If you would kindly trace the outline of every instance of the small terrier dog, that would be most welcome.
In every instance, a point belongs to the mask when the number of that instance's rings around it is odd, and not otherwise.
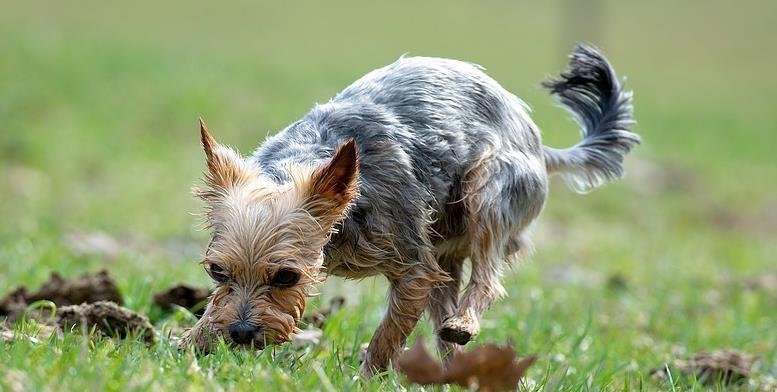
[[[437,334],[440,353],[450,355],[478,335],[481,314],[506,293],[500,282],[503,269],[512,256],[530,251],[527,230],[543,209],[548,191],[548,175],[559,172],[576,191],[586,191],[621,176],[623,158],[640,140],[633,128],[631,93],[624,90],[607,60],[593,47],[578,45],[570,56],[570,67],[557,78],[543,84],[575,118],[581,127],[582,141],[568,149],[545,147],[525,104],[484,73],[479,66],[455,60],[406,56],[359,79],[327,103],[315,106],[307,115],[266,141],[248,158],[216,142],[201,121],[201,139],[207,162],[205,188],[195,192],[207,205],[206,220],[213,234],[202,264],[217,286],[200,321],[189,331],[187,341],[206,352],[218,336],[233,344],[259,348],[288,341],[296,331],[312,287],[330,275],[356,279],[381,274],[390,282],[387,313],[370,341],[361,372],[368,376],[383,371],[400,352],[423,312],[427,310]],[[464,260],[471,262],[471,277],[460,297]]]

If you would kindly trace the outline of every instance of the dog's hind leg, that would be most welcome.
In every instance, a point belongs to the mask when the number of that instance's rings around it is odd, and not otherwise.
[[[446,282],[442,285],[436,287],[432,290],[428,307],[429,314],[434,326],[435,330],[439,332],[447,318],[454,315],[458,307],[458,299],[460,291],[463,262],[463,257],[459,257],[452,255],[438,256],[438,263],[441,268],[450,275],[451,280]],[[460,350],[460,346],[442,339],[438,337],[438,348],[441,355],[445,358],[451,358]]]
[[[456,313],[445,320],[438,332],[441,340],[462,345],[470,341],[480,332],[479,320],[484,311],[490,307],[494,301],[505,294],[501,281],[503,267],[508,251],[516,252],[514,239],[540,214],[547,192],[547,179],[541,162],[528,159],[526,155],[500,152],[500,157],[481,163],[468,175],[465,201],[467,211],[470,257],[472,268],[470,280],[462,296]]]
[[[478,241],[485,245],[479,249],[473,251],[471,256],[472,270],[470,280],[461,298],[460,304],[455,312],[444,320],[438,330],[439,338],[444,341],[460,345],[464,345],[478,335],[480,329],[479,320],[483,312],[490,307],[495,300],[504,295],[504,289],[501,284],[501,279],[503,256],[497,249],[497,244],[493,244],[494,240],[484,233],[479,236]]]

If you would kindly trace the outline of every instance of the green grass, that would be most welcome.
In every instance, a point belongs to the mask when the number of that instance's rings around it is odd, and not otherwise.
[[[189,192],[204,167],[197,135],[197,116],[203,116],[219,140],[250,152],[265,136],[299,117],[316,102],[323,102],[359,76],[406,53],[467,59],[484,65],[490,74],[529,103],[549,145],[565,146],[577,141],[576,127],[537,86],[544,77],[560,70],[574,37],[595,37],[635,93],[636,115],[644,142],[627,161],[628,178],[585,196],[575,195],[557,181],[536,230],[536,255],[506,273],[505,284],[510,295],[485,314],[480,342],[513,341],[519,353],[539,353],[539,361],[529,372],[527,390],[672,390],[673,386],[648,380],[650,370],[673,358],[703,350],[734,348],[762,356],[761,376],[775,376],[777,358],[777,299],[765,292],[744,289],[743,279],[775,270],[777,219],[777,115],[772,108],[777,97],[774,2],[750,0],[743,2],[603,2],[604,16],[593,26],[568,24],[570,2],[546,2],[539,6],[512,2],[330,3],[299,4],[293,9],[278,4],[233,4],[143,1],[119,7],[107,2],[4,4],[0,20],[0,296],[19,284],[38,286],[52,270],[71,276],[105,267],[112,271],[131,309],[153,315],[158,328],[179,328],[191,322],[185,315],[162,316],[151,304],[151,293],[174,282],[209,283],[196,261],[207,240],[194,215],[200,208]],[[358,351],[381,319],[385,285],[382,279],[348,282],[332,277],[322,289],[323,299],[345,293],[350,304],[327,325],[321,345],[300,349],[284,346],[258,354],[221,349],[202,359],[176,350],[166,338],[149,348],[135,341],[98,340],[87,344],[78,333],[38,345],[22,341],[0,344],[0,390],[275,390],[404,389],[402,378],[394,374],[367,382],[358,379]],[[76,253],[65,238],[72,232],[104,232],[128,244],[113,256]],[[703,390],[693,379],[675,379],[677,390]],[[606,283],[614,275],[626,281],[625,289],[610,289]],[[415,335],[432,336],[425,321]]]

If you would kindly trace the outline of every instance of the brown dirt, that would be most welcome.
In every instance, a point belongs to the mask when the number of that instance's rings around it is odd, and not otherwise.
[[[44,311],[36,311],[30,315],[46,324],[52,324],[66,331],[82,325],[87,331],[93,327],[103,335],[111,337],[116,336],[124,338],[131,332],[143,337],[144,341],[149,344],[154,341],[154,329],[145,316],[138,314],[120,306],[124,302],[115,283],[105,269],[95,274],[87,274],[75,279],[65,279],[56,273],[52,273],[48,281],[41,286],[38,291],[30,293],[26,287],[21,286],[0,301],[0,316],[5,316],[7,322],[12,322],[25,312],[29,304],[42,300],[50,301],[57,305],[56,317],[52,320],[46,318],[48,313]],[[13,338],[14,332],[5,326],[3,333],[3,339]],[[45,325],[47,329],[52,325]]]
[[[722,350],[724,351],[703,352],[693,355],[690,359],[678,360],[668,366],[673,375],[680,374],[687,378],[694,378],[707,385],[715,385],[719,382],[724,385],[728,385],[747,382],[751,378],[753,370],[759,359],[752,355],[732,350]],[[668,378],[666,365],[652,371],[651,376],[654,380],[663,381]]]
[[[184,284],[178,284],[154,295],[154,303],[164,310],[171,310],[176,306],[180,306],[190,310],[196,309],[195,316],[200,317],[204,311],[204,307],[203,303],[207,300],[211,293],[208,288],[200,287],[196,287]],[[203,305],[198,308],[198,305]]]
[[[28,294],[26,287],[19,287],[0,300],[0,317],[5,317],[11,321],[15,320],[18,316],[24,312],[28,304],[26,298]]]
[[[100,301],[93,303],[78,305],[65,306],[58,309],[55,324],[66,331],[79,327],[84,327],[87,331],[93,327],[104,336],[126,338],[130,333],[142,336],[147,345],[155,341],[154,328],[146,317],[109,301]]]
[[[11,320],[15,319],[24,312],[28,305],[36,301],[43,300],[51,301],[58,306],[65,306],[102,301],[110,301],[120,304],[124,302],[115,283],[105,269],[95,274],[85,274],[75,279],[64,279],[57,273],[52,273],[48,281],[43,284],[38,291],[30,293],[26,287],[20,286],[0,301],[0,317],[4,316]]]

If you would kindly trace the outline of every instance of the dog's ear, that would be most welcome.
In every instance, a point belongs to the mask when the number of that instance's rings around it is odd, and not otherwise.
[[[202,145],[206,156],[207,170],[205,177],[205,181],[212,189],[225,190],[248,182],[254,174],[254,170],[249,167],[243,158],[234,150],[218,143],[209,132],[203,120],[200,118],[200,129]]]
[[[358,194],[359,157],[355,142],[352,138],[338,148],[329,162],[314,170],[307,187],[306,208],[315,217],[328,229],[343,217],[349,206]]]

